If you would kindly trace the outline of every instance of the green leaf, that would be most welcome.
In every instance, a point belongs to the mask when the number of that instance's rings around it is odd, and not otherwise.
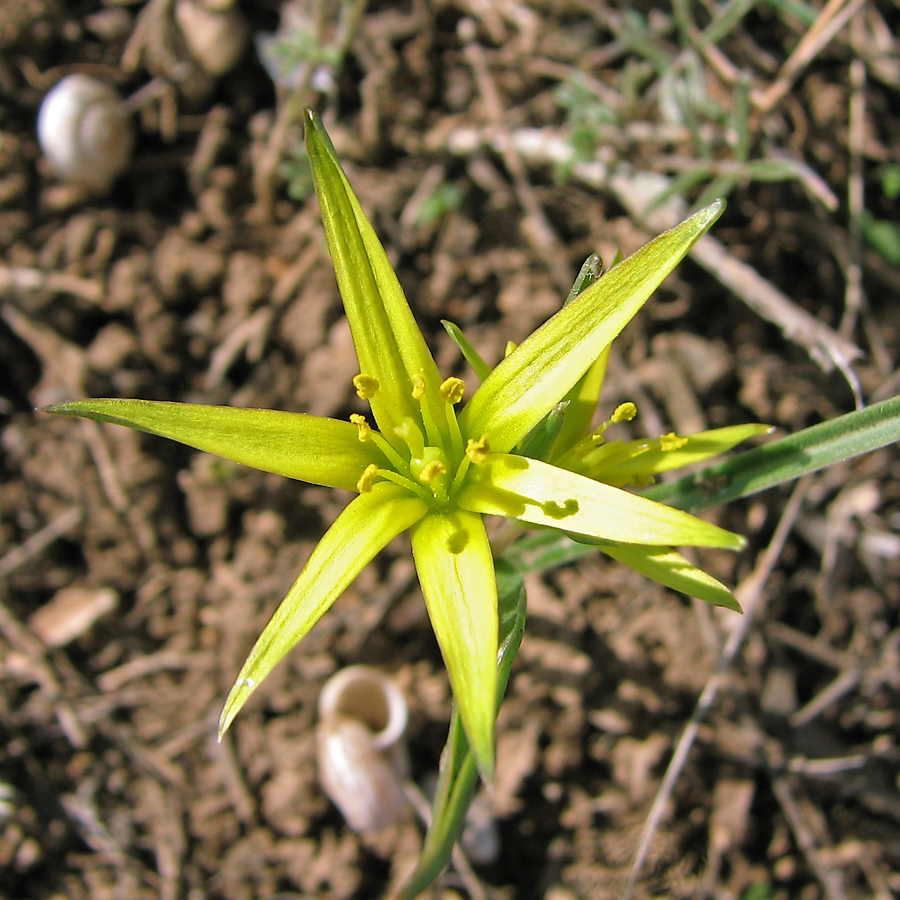
[[[864,215],[861,222],[863,236],[868,244],[881,254],[887,262],[895,266],[900,265],[900,226],[894,221],[876,219],[869,215]]]
[[[127,399],[94,399],[73,401],[44,408],[47,412],[88,418],[125,426],[164,437],[257,469],[317,484],[354,491],[361,474],[369,464],[384,465],[384,460],[373,443],[359,441],[357,427],[347,422],[290,412]]]
[[[507,560],[522,573],[541,572],[556,568],[581,559],[596,552],[599,545],[582,540],[577,542],[562,532],[548,530],[538,530],[524,534],[505,550],[502,558]]]
[[[900,440],[900,395],[811,427],[789,436],[741,454],[727,461],[709,466],[696,473],[649,489],[642,495],[686,510],[699,510],[740,497],[747,496]]]
[[[442,380],[383,247],[347,180],[330,140],[317,114],[306,109],[306,142],[330,253],[362,374],[378,378],[380,387],[370,402],[375,419],[387,440],[393,440],[393,430],[406,416],[421,422],[420,403],[430,408],[430,421],[434,422],[447,440],[446,412],[437,390]],[[413,375],[425,377],[426,391],[418,402],[412,398]]]
[[[453,341],[457,344],[465,359],[473,370],[480,381],[484,381],[490,373],[491,368],[476,351],[458,326],[448,320],[440,320],[443,326]]]
[[[428,506],[420,499],[412,496],[403,488],[388,482],[379,482],[368,493],[362,493],[348,505],[315,547],[304,569],[254,645],[227,699],[220,719],[219,732],[220,739],[249,697],[274,667],[306,634],[370,561],[392,540],[424,516]]]
[[[587,257],[585,261],[582,265],[565,301],[562,306],[567,306],[592,285],[602,276],[602,260],[599,254],[593,253]]]
[[[495,368],[469,401],[459,417],[464,434],[477,437],[488,433],[492,449],[506,453],[517,445],[537,423],[572,387],[626,325],[658,286],[722,212],[725,203],[718,201],[647,244],[607,273],[531,335]]]
[[[439,778],[432,809],[432,817],[416,870],[401,892],[401,899],[410,900],[433,882],[448,863],[454,846],[465,825],[465,817],[477,784],[477,769],[462,727],[458,707],[454,706],[447,742],[441,757]],[[525,627],[526,595],[521,575],[510,563],[501,558],[496,563],[499,612],[499,637],[497,703],[498,710],[506,690],[512,665],[520,646]]]
[[[740,549],[745,543],[744,538],[676,509],[670,508],[624,490],[603,484],[539,461],[509,454],[492,454],[478,468],[481,480],[463,489],[458,501],[462,508],[485,514],[500,515],[547,527],[609,541],[670,546],[710,546]]]
[[[607,347],[566,394],[562,402],[566,404],[564,418],[556,433],[552,446],[548,447],[546,453],[522,453],[549,461],[553,461],[587,434],[596,410],[605,377],[610,347]],[[602,260],[598,254],[591,254],[584,263],[563,306],[569,305],[582,293],[598,281],[602,274]]]
[[[553,406],[550,410],[535,426],[523,440],[517,450],[518,455],[539,459],[548,459],[568,416],[569,400],[564,400]]]
[[[610,348],[608,346],[582,376],[565,397],[567,404],[565,418],[549,455],[542,458],[555,463],[558,458],[587,434],[596,411],[605,378]]]
[[[492,554],[484,524],[480,516],[461,510],[445,513],[430,512],[413,526],[411,532],[413,554],[429,616],[443,656],[455,700],[459,706],[463,724],[480,772],[487,781],[492,777],[494,765],[494,731],[497,676],[498,620],[496,584]]]

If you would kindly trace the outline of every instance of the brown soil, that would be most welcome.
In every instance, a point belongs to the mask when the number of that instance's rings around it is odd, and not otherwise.
[[[278,179],[269,204],[255,179],[276,111],[276,92],[251,45],[230,73],[174,89],[172,62],[189,60],[165,4],[34,1],[0,6],[0,242],[4,249],[0,330],[0,895],[11,900],[187,898],[360,900],[388,895],[415,862],[422,830],[412,815],[378,837],[355,836],[320,790],[314,763],[315,698],[328,674],[359,661],[393,672],[411,700],[410,752],[419,785],[436,769],[449,715],[449,690],[403,539],[390,546],[268,680],[219,745],[215,720],[245,654],[346,496],[224,463],[146,434],[32,412],[35,407],[79,396],[125,396],[289,409],[345,418],[357,408],[350,380],[357,370],[313,198],[292,200]],[[892,447],[818,474],[796,489],[775,490],[713,512],[719,522],[750,537],[743,555],[702,553],[702,565],[739,589],[750,618],[699,607],[599,557],[529,579],[529,626],[499,723],[499,772],[491,799],[501,849],[477,870],[488,898],[618,898],[668,763],[705,687],[710,703],[652,836],[635,897],[786,899],[900,898],[900,546],[900,461]],[[620,123],[583,157],[673,176],[703,158],[726,167],[735,137],[710,113],[698,136],[659,117],[663,81],[629,43],[631,4],[372,0],[327,97],[316,99],[363,204],[372,214],[444,374],[468,374],[438,320],[455,320],[489,361],[554,312],[585,255],[632,250],[651,235],[620,192],[530,157],[505,138],[538,127],[566,137],[572,124],[557,90],[579,72],[606,95]],[[807,29],[789,14],[761,4],[702,60],[710,101],[731,108],[730,65],[752,82],[751,155],[792,158],[804,178],[771,182],[741,179],[713,233],[724,247],[840,338],[864,351],[851,365],[868,402],[898,392],[900,274],[849,226],[856,187],[875,219],[897,219],[882,173],[897,155],[897,9],[887,2],[864,5],[763,104]],[[813,360],[803,336],[765,320],[697,263],[687,260],[617,342],[603,404],[638,401],[638,428],[654,434],[760,420],[790,432],[854,408],[851,388],[833,364]],[[61,76],[76,70],[100,76],[130,95],[157,77],[162,88],[138,114],[135,160],[106,196],[89,196],[53,178],[33,131],[40,99]],[[652,45],[674,57],[680,39],[668,8],[648,6]],[[241,3],[253,34],[277,28],[279,3]],[[436,886],[436,898],[479,893],[451,871]],[[715,681],[716,661],[735,629],[745,629]]]

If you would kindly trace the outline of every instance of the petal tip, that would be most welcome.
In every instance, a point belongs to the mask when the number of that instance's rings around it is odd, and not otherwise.
[[[494,742],[493,735],[486,745],[479,746],[477,749],[474,743],[470,743],[477,769],[482,780],[488,786],[493,783],[495,772],[495,759]]]
[[[218,728],[218,738],[220,742],[230,727],[233,721],[257,686],[252,679],[242,676],[236,681],[227,698],[220,716]]]

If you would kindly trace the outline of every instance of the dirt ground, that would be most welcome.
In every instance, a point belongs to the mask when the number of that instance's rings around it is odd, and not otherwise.
[[[603,409],[637,401],[636,435],[762,420],[785,434],[853,409],[853,383],[866,403],[897,394],[900,335],[897,212],[900,15],[896,2],[638,5],[591,0],[373,0],[355,24],[295,3],[297,29],[275,48],[299,63],[299,88],[278,88],[260,61],[259,38],[279,28],[281,2],[239,3],[250,40],[228,71],[208,75],[188,48],[172,1],[3,2],[0,6],[0,472],[0,895],[10,900],[355,899],[387,897],[414,865],[423,831],[412,813],[379,836],[354,835],[320,789],[314,759],[315,702],[324,680],[339,667],[362,661],[394,674],[409,698],[412,778],[423,786],[436,768],[450,712],[448,686],[403,539],[389,546],[267,681],[220,745],[214,735],[220,708],[247,651],[347,496],[234,466],[146,434],[33,412],[39,406],[81,396],[123,396],[288,409],[344,418],[358,409],[351,383],[356,364],[302,159],[297,104],[315,102],[388,250],[443,372],[472,378],[439,321],[454,320],[490,362],[556,310],[586,255],[632,251],[685,209],[671,198],[649,205],[667,183],[692,204],[713,181],[730,203],[713,232],[721,255],[686,260],[615,344]],[[449,871],[432,896],[562,900],[619,898],[640,850],[633,897],[801,900],[900,897],[900,457],[890,448],[710,513],[716,521],[750,538],[743,554],[701,553],[700,563],[738,590],[746,616],[698,606],[600,557],[529,577],[529,625],[498,725],[499,771],[489,802],[499,845],[471,879]],[[129,101],[137,136],[132,162],[107,192],[94,195],[54,177],[36,141],[36,110],[51,85],[75,71],[113,83]],[[212,42],[219,60],[235,32],[233,23]],[[660,795],[673,753],[680,765]]]

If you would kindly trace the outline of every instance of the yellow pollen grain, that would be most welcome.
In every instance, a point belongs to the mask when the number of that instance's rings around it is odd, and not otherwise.
[[[465,452],[470,461],[476,464],[482,463],[486,460],[490,453],[490,447],[487,433],[477,440],[473,439],[468,440]]]
[[[358,395],[361,399],[368,400],[372,398],[379,388],[380,384],[376,377],[363,374],[359,374],[353,377],[353,383]]]
[[[417,400],[421,398],[424,394],[426,389],[426,383],[424,375],[420,373],[412,376],[412,397]]]
[[[351,414],[350,418],[350,422],[358,427],[358,439],[362,442],[370,441],[372,430],[364,416],[357,414]]]
[[[465,384],[462,379],[455,377],[449,377],[440,386],[439,390],[440,394],[444,401],[454,405],[458,404],[462,400],[465,390]]]
[[[666,451],[676,450],[685,446],[688,442],[688,437],[679,436],[673,432],[660,436],[660,446],[661,450]]]
[[[422,470],[419,476],[419,481],[424,484],[428,484],[441,475],[446,474],[447,468],[445,464],[439,460],[431,460]]]
[[[635,404],[629,401],[619,405],[614,412],[611,418],[611,423],[617,423],[630,421],[634,419],[637,414],[637,409]]]
[[[357,483],[357,490],[361,493],[366,493],[371,491],[374,482],[378,475],[378,466],[374,463],[368,465],[360,477]]]

